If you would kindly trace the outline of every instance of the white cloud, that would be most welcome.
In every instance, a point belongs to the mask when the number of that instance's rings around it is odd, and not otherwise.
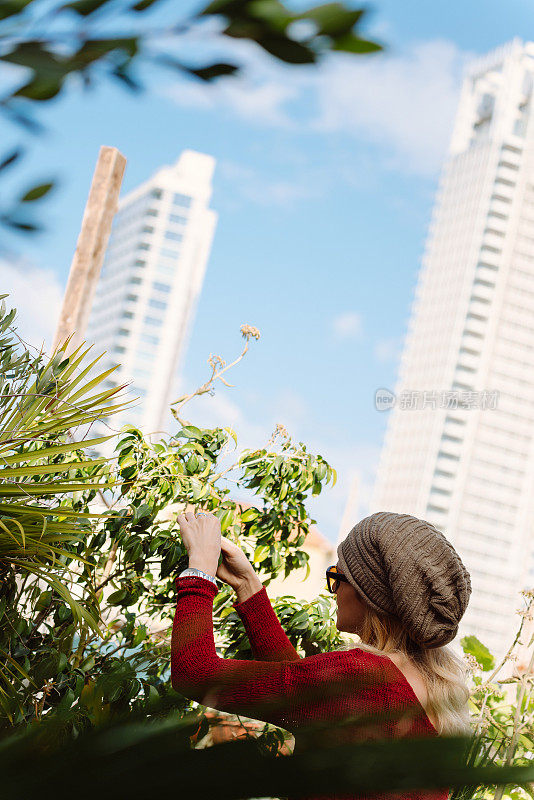
[[[344,339],[354,338],[360,335],[362,331],[362,320],[360,315],[355,312],[345,312],[335,317],[332,323],[333,331],[337,338]]]
[[[266,206],[290,207],[298,200],[319,197],[323,189],[315,178],[315,174],[308,171],[298,180],[271,180],[257,170],[234,161],[225,160],[221,162],[218,168],[220,176],[232,185],[232,190],[226,193],[227,197],[234,199],[237,193],[242,199]]]
[[[51,347],[63,296],[63,288],[56,274],[50,270],[41,269],[21,262],[13,262],[1,261],[0,266],[1,294],[8,293],[9,297],[5,298],[6,306],[17,308],[17,317],[15,323],[19,336],[26,342],[40,349],[44,344],[46,350]]]
[[[461,81],[462,70],[471,55],[462,51],[451,41],[438,39],[409,45],[405,51],[381,53],[361,58],[342,54],[331,55],[315,67],[287,67],[252,49],[242,46],[239,52],[245,55],[245,67],[242,76],[205,85],[181,81],[163,90],[180,106],[224,110],[252,123],[292,129],[300,133],[343,133],[376,148],[383,165],[409,173],[432,175],[439,169],[450,137]]]
[[[291,127],[294,123],[284,107],[298,96],[298,87],[278,80],[270,80],[265,76],[258,81],[243,77],[232,77],[220,82],[202,84],[180,81],[165,89],[164,92],[179,105],[184,107],[206,109],[224,109],[250,122],[273,125],[279,127]]]
[[[458,99],[462,70],[468,58],[453,42],[438,40],[413,45],[409,52],[382,56],[378,55],[365,60],[331,59],[318,77],[318,96],[320,111],[313,123],[315,130],[332,131],[345,131],[383,148],[389,155],[394,165],[408,172],[434,173],[441,164],[451,132]]]
[[[405,51],[389,52],[358,58],[344,54],[331,55],[315,67],[287,67],[252,48],[241,47],[240,52],[245,55],[243,73],[238,77],[207,84],[180,81],[162,90],[178,104],[187,107],[223,110],[253,123],[292,129],[301,133],[343,133],[376,147],[385,166],[409,173],[434,175],[441,165],[450,136],[459,93],[463,68],[473,54],[462,51],[452,41],[438,39],[409,45]]]
[[[396,359],[400,356],[401,348],[398,337],[393,337],[386,339],[378,340],[374,346],[374,355],[377,360],[381,362],[385,362]]]

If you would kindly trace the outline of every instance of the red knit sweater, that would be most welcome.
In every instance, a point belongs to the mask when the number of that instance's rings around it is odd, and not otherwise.
[[[244,624],[255,660],[222,659],[217,655],[214,642],[212,611],[217,588],[211,581],[198,577],[176,578],[177,602],[171,642],[171,677],[173,687],[185,696],[212,708],[269,722],[295,734],[295,748],[298,748],[298,728],[320,722],[354,719],[354,723],[334,728],[335,741],[406,736],[429,736],[437,734],[405,676],[388,657],[374,654],[357,647],[300,658],[282,628],[264,588],[243,602],[233,604]],[[448,790],[420,793],[401,796],[425,800],[447,800]],[[390,714],[401,711],[404,719]]]

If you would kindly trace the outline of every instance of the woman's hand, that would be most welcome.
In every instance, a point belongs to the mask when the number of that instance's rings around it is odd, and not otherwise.
[[[222,561],[217,570],[217,577],[232,587],[236,592],[238,596],[238,601],[241,602],[263,587],[261,582],[257,576],[252,565],[242,550],[228,539],[221,536]]]
[[[188,552],[189,558],[189,567],[198,569],[210,575],[216,576],[218,566],[218,562],[221,551],[221,529],[220,520],[212,513],[200,512],[203,514],[197,517],[193,512],[187,512],[177,515],[177,521],[180,527],[183,542]]]

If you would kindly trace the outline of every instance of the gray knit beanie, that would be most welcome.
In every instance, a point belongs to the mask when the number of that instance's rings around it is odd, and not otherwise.
[[[441,647],[453,640],[457,632],[459,622],[466,609],[471,592],[470,576],[455,550],[442,533],[430,523],[407,514],[398,514],[391,512],[377,512],[359,521],[337,548],[339,567],[353,587],[374,610],[396,616],[404,625],[413,641],[423,648]]]

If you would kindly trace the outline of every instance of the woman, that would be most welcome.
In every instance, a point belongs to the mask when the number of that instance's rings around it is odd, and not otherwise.
[[[471,594],[470,576],[453,547],[432,524],[403,513],[377,512],[359,522],[338,547],[338,564],[327,571],[328,587],[336,594],[338,630],[358,634],[362,644],[301,659],[282,629],[259,578],[243,552],[221,535],[219,519],[212,514],[186,514],[177,516],[190,565],[177,579],[177,607],[174,621],[171,650],[172,685],[177,691],[209,707],[270,722],[296,734],[296,748],[299,728],[322,722],[334,723],[320,736],[340,742],[356,738],[422,736],[468,732],[467,691],[462,662],[445,646],[454,638]],[[237,593],[235,607],[244,624],[255,660],[221,659],[215,652],[211,606],[217,591],[215,576],[230,585]],[[425,795],[446,800],[447,791]]]

